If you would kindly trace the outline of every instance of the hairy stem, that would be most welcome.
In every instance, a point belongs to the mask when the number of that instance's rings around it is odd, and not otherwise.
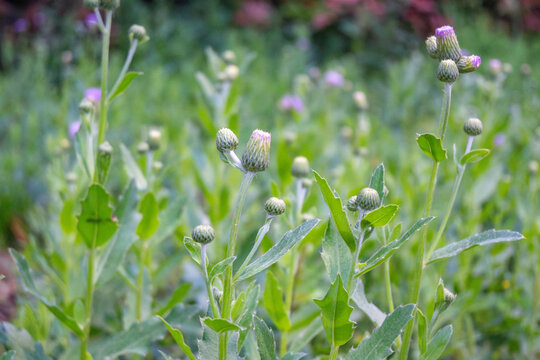
[[[213,318],[220,318],[220,312],[211,289],[210,278],[209,280],[208,274],[206,258],[206,244],[201,244],[201,267],[203,272],[207,293],[212,311]]]

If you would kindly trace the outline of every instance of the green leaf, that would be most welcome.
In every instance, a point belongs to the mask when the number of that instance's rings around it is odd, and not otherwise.
[[[194,261],[198,264],[201,265],[201,246],[190,238],[190,237],[185,236],[183,241],[184,245]]]
[[[266,276],[265,289],[263,298],[263,302],[269,316],[279,330],[286,331],[290,328],[290,321],[283,301],[282,290],[272,272],[268,271]]]
[[[331,285],[328,291],[323,299],[314,299],[314,303],[321,308],[323,326],[328,339],[333,346],[340,346],[346,343],[352,337],[353,331],[353,323],[349,319],[353,309],[349,304],[349,296],[344,286],[340,275],[338,274],[337,279]]]
[[[159,309],[156,313],[156,315],[162,316],[183,300],[188,293],[191,288],[192,284],[190,283],[183,283],[175,290],[166,304],[166,305]]]
[[[385,179],[384,181],[385,171],[384,164],[381,163],[374,171],[372,174],[370,181],[369,187],[373,189],[377,190],[378,193],[380,198],[380,203],[381,205],[384,199],[384,191]]]
[[[81,213],[78,217],[78,221],[77,228],[80,234],[88,248],[96,248],[104,244],[113,236],[117,229],[118,225],[112,218],[112,210],[109,206],[109,195],[101,185],[97,184],[93,184],[89,188],[87,196],[81,203]]]
[[[425,353],[427,349],[428,333],[428,324],[426,316],[424,315],[420,309],[417,309],[416,314],[417,323],[418,329],[418,344],[421,355]]]
[[[129,151],[124,144],[120,144],[120,148],[124,162],[124,166],[127,173],[130,179],[134,179],[138,189],[143,190],[147,188],[147,183],[146,179],[141,170],[134,159]]]
[[[370,212],[362,219],[361,223],[361,227],[364,229],[369,226],[376,227],[380,227],[385,225],[389,223],[397,214],[399,210],[399,205],[390,204],[385,206],[380,207]]]
[[[241,326],[245,328],[245,330],[240,331],[238,342],[239,348],[242,348],[244,342],[249,331],[249,328],[251,328],[253,319],[258,302],[260,287],[253,281],[249,286],[246,292],[246,299],[244,305],[242,314],[239,319],[237,323]]]
[[[415,307],[413,303],[407,305],[397,307],[393,313],[387,316],[381,326],[375,329],[371,336],[364,338],[357,348],[351,350],[345,358],[345,360],[363,360],[367,359],[374,360],[380,360],[384,359],[392,354],[391,346],[395,339],[400,335],[401,331],[412,318],[412,314]]]
[[[302,224],[293,230],[287,232],[280,240],[280,241],[269,250],[250,264],[245,267],[243,272],[239,275],[238,280],[244,280],[249,278],[264,270],[275,263],[297,243],[303,239],[320,221],[317,219],[312,219]]]
[[[76,219],[73,213],[74,211],[74,200],[69,199],[64,202],[62,209],[60,213],[60,224],[62,229],[65,234],[71,234],[75,232],[77,223]]]
[[[427,264],[457,255],[476,246],[479,246],[497,243],[521,240],[525,237],[518,232],[507,230],[496,230],[492,229],[469,237],[463,240],[452,243],[445,246],[434,251]]]
[[[317,172],[313,170],[314,175],[324,199],[329,208],[334,221],[339,232],[345,242],[352,252],[354,252],[356,248],[356,240],[353,234],[345,211],[340,197],[335,194],[330,187],[326,179],[322,178]]]
[[[296,352],[301,350],[305,348],[312,340],[314,338],[320,333],[324,331],[321,317],[317,315],[317,318],[313,321],[305,328],[297,333],[292,340],[288,347],[290,351]]]
[[[421,360],[435,360],[439,359],[442,354],[447,346],[451,338],[453,331],[452,325],[448,325],[441,329],[433,336],[428,345],[427,350],[421,357]]]
[[[120,95],[127,90],[133,80],[144,73],[140,72],[129,72],[124,75],[124,76],[118,87],[116,88],[115,92],[111,94],[107,97],[109,102],[116,97]]]
[[[202,339],[198,340],[199,350],[199,360],[219,360],[219,355],[218,351],[219,347],[219,335],[215,332],[207,327],[208,326],[203,325],[203,334]],[[234,332],[234,333],[228,335],[227,350],[226,359],[238,359],[238,341],[239,337],[238,333]]]
[[[339,234],[333,221],[329,220],[325,235],[322,242],[322,249],[321,256],[324,262],[330,277],[330,281],[334,282],[339,273],[343,279],[348,279],[352,264],[352,256],[349,249]]]
[[[430,222],[435,218],[433,217],[429,217],[427,218],[423,218],[419,220],[404,234],[399,238],[378,249],[369,259],[362,264],[357,265],[359,268],[359,272],[354,276],[360,276],[370,271],[391,257],[393,253],[399,249],[409,238],[421,228]]]
[[[480,161],[482,159],[487,156],[490,152],[490,150],[486,149],[478,149],[470,151],[462,156],[459,162],[462,166],[463,165],[467,163],[472,163]]]
[[[365,294],[363,282],[359,279],[357,282],[356,288],[351,297],[351,299],[358,309],[366,314],[370,319],[373,322],[379,326],[383,323],[387,315],[376,306],[368,301]]]
[[[236,256],[232,256],[230,257],[225,259],[215,264],[211,269],[209,273],[209,280],[212,284],[212,280],[217,276],[218,276],[224,272],[227,267],[228,266],[234,262],[236,258]]]
[[[417,134],[417,142],[421,150],[432,159],[436,162],[440,162],[447,159],[447,151],[443,147],[442,142],[439,138],[432,134],[426,133],[428,134]]]
[[[231,331],[239,331],[243,330],[243,328],[234,323],[229,320],[223,319],[219,319],[205,318],[202,320],[204,324],[214,331],[219,334]]]
[[[5,346],[13,351],[5,352],[0,358],[0,360],[6,359],[19,360],[50,360],[52,359],[45,354],[42,344],[39,342],[34,340],[25,329],[20,329],[7,322],[2,322],[0,325],[0,348],[4,349]]]
[[[254,322],[254,330],[257,341],[258,347],[259,352],[261,360],[276,360],[276,356],[275,347],[276,346],[274,336],[272,332],[264,322],[263,320],[256,316],[255,315]]]
[[[299,360],[306,356],[306,354],[304,353],[292,353],[290,352],[281,358],[281,360]]]
[[[169,200],[169,203],[165,209],[161,211],[158,218],[159,222],[159,226],[152,239],[152,241],[154,244],[162,241],[172,234],[175,230],[180,224],[182,220],[182,213],[185,206],[185,196],[180,198],[174,198]]]
[[[12,350],[3,354],[0,358],[0,360],[10,360],[15,359],[14,357],[16,353]]]
[[[159,223],[158,217],[159,211],[158,204],[153,193],[149,192],[143,198],[140,203],[139,207],[139,211],[142,216],[142,218],[137,227],[136,233],[139,237],[143,239],[147,239],[151,237],[156,231],[158,227]]]

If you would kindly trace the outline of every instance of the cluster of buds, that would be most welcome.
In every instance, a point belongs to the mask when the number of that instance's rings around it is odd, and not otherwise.
[[[460,73],[466,73],[475,71],[481,65],[481,58],[476,55],[464,55],[459,45],[457,37],[453,28],[447,25],[436,29],[436,36],[431,36],[426,39],[426,46],[429,56],[440,61],[437,72],[437,76],[440,81],[451,84],[457,80]]]
[[[222,82],[231,82],[237,79],[240,73],[239,67],[235,64],[236,56],[234,52],[230,50],[226,50],[222,55],[222,57],[225,63],[225,68],[220,72],[217,75],[218,80]]]
[[[222,128],[217,132],[216,139],[216,146],[222,158],[233,166],[245,172],[261,172],[267,169],[269,165],[271,134],[267,132],[258,129],[253,131],[240,160],[235,154],[235,150],[239,143],[238,138],[233,131],[227,128]]]
[[[375,189],[368,187],[361,189],[358,195],[353,196],[348,199],[346,206],[349,211],[354,212],[360,210],[363,212],[368,212],[377,209],[380,205],[381,200],[379,194]]]

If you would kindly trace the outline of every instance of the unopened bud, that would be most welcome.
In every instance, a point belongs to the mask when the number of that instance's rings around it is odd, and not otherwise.
[[[84,0],[84,5],[90,9],[92,9],[92,10],[99,6],[99,0]]]
[[[234,52],[230,50],[227,50],[223,52],[223,58],[227,63],[231,63],[235,62],[236,58],[235,54]]]
[[[481,63],[481,59],[479,56],[475,55],[472,55],[468,56],[463,56],[458,60],[457,65],[458,69],[460,73],[468,73],[477,70]]]
[[[159,149],[161,145],[162,134],[160,130],[154,129],[153,129],[149,131],[148,136],[148,143],[150,150],[155,151]]]
[[[450,59],[456,61],[458,61],[462,55],[458,40],[453,27],[446,25],[448,26],[443,26],[436,29],[436,37],[437,53],[439,60],[443,60]]]
[[[448,59],[440,61],[437,72],[437,76],[440,81],[451,84],[457,80],[459,76],[459,72],[458,68],[456,64],[453,60]]]
[[[539,165],[538,161],[534,160],[531,160],[528,165],[529,170],[532,175],[537,174],[539,169]]]
[[[112,155],[113,149],[109,142],[106,141],[99,145],[98,150],[98,175],[100,183],[104,183],[107,177]]]
[[[227,80],[232,81],[236,79],[238,77],[239,73],[239,68],[235,65],[230,64],[232,65],[227,65],[224,72]]]
[[[147,41],[149,38],[144,27],[140,25],[135,24],[130,27],[129,32],[129,37],[132,42],[134,38],[135,39],[138,40],[139,43],[143,43]]]
[[[355,196],[350,197],[347,202],[346,206],[349,211],[354,212],[358,211],[357,198],[356,194]]]
[[[213,228],[209,225],[198,225],[193,229],[192,234],[192,239],[196,242],[202,244],[208,244],[214,240],[215,238],[215,232]]]
[[[311,171],[311,170],[308,159],[302,156],[298,156],[294,158],[291,168],[291,172],[294,177],[301,178],[305,178],[309,176]]]
[[[137,149],[136,149],[139,154],[142,155],[146,154],[150,149],[148,143],[146,142],[141,142],[137,147]]]
[[[114,10],[120,6],[120,0],[99,0],[99,7],[105,10]]]
[[[82,116],[89,115],[94,109],[94,103],[88,99],[87,98],[83,98],[83,99],[79,104],[79,111],[81,115]]]
[[[266,170],[269,165],[271,134],[267,132],[258,129],[253,131],[242,156],[241,163],[246,170],[250,172],[258,172]]]
[[[464,125],[464,130],[467,135],[472,136],[477,136],[481,134],[483,129],[482,122],[477,118],[470,118],[468,119],[467,119]]]
[[[275,216],[280,215],[284,213],[286,209],[286,205],[284,201],[281,199],[274,197],[270,197],[266,202],[264,207],[266,212],[269,216]]]
[[[370,211],[376,209],[379,205],[380,201],[380,197],[377,191],[372,188],[366,187],[360,191],[357,197],[356,202],[357,207],[364,211]]]
[[[236,149],[238,145],[238,139],[236,135],[235,135],[233,131],[227,128],[222,128],[217,132],[216,139],[216,146],[219,151],[223,153],[227,153]]]
[[[159,161],[157,161],[153,163],[153,169],[157,171],[161,170],[163,167],[163,163]]]
[[[438,58],[437,45],[437,40],[435,36],[431,36],[427,38],[425,42],[428,55],[433,58],[436,59]]]
[[[303,188],[308,189],[312,186],[313,181],[307,178],[303,178],[301,183]]]
[[[368,108],[368,103],[367,98],[364,92],[360,91],[356,91],[353,95],[353,99],[356,105],[359,110],[367,110]]]

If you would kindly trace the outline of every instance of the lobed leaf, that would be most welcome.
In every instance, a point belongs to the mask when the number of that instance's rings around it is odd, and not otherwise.
[[[362,281],[358,279],[357,283],[356,288],[351,297],[351,299],[358,309],[366,314],[370,319],[373,322],[379,326],[383,323],[387,315],[382,311],[375,305],[367,300],[364,290],[364,286]]]
[[[416,315],[417,324],[418,328],[418,344],[421,355],[425,353],[427,349],[428,331],[428,324],[426,316],[425,316],[419,308],[417,308]]]
[[[175,290],[165,305],[159,309],[156,313],[156,315],[162,316],[183,300],[188,293],[191,288],[192,284],[190,283],[183,283]]]
[[[228,266],[234,262],[236,258],[236,256],[232,256],[223,260],[222,260],[214,265],[211,269],[209,273],[209,280],[212,284],[212,280],[217,276],[218,276],[224,272],[227,267]]]
[[[185,236],[183,241],[184,245],[192,258],[197,264],[201,265],[201,246],[190,238],[190,237]]]
[[[276,354],[275,349],[276,345],[273,333],[272,332],[265,323],[264,321],[257,316],[255,316],[254,321],[254,330],[257,342],[259,353],[261,360],[276,360]]]
[[[147,188],[147,183],[146,179],[141,170],[129,151],[124,144],[120,144],[120,148],[124,162],[124,166],[127,173],[130,178],[131,179],[135,180],[136,185],[139,190],[143,190]]]

